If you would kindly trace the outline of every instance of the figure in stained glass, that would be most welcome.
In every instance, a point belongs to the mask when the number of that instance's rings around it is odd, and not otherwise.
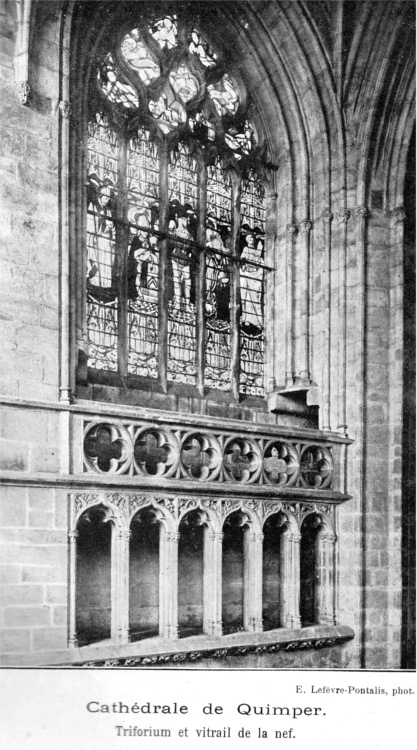
[[[263,243],[259,240],[256,247],[255,242],[255,235],[251,232],[247,232],[241,254],[240,277],[241,298],[242,304],[241,323],[250,330],[262,330],[263,326],[262,296],[263,288],[263,268],[258,265],[262,259]]]
[[[199,90],[199,84],[197,78],[193,75],[191,73],[185,63],[181,63],[176,70],[172,70],[169,76],[170,83],[177,97],[183,104],[187,104],[192,99],[196,96]]]
[[[102,182],[96,174],[92,172],[89,176],[88,189],[88,207],[87,222],[88,244],[88,259],[87,276],[89,284],[95,287],[108,288],[112,287],[112,278],[114,255],[114,223],[115,205],[114,184],[110,177],[106,177]]]
[[[229,75],[225,74],[221,80],[216,84],[212,84],[208,86],[208,92],[215,106],[217,112],[220,117],[229,114],[233,115],[236,113],[239,103],[239,97],[237,87]]]
[[[159,44],[162,49],[171,49],[176,46],[176,39],[177,33],[176,18],[175,16],[171,17],[168,16],[155,22],[150,29],[150,31],[153,37]]]
[[[170,103],[167,94],[163,92],[158,100],[151,100],[148,105],[149,110],[164,134],[168,133],[182,123],[186,122],[187,119],[185,110],[182,104],[178,101],[174,100]]]
[[[173,242],[171,247],[172,251],[172,263],[174,294],[174,306],[178,306],[183,303],[188,307],[191,299],[191,254],[189,245],[181,242],[182,238],[189,242],[194,240],[189,228],[189,220],[193,213],[191,206],[187,203],[183,208],[178,201],[173,201],[171,205],[171,209],[175,218],[171,218],[169,224],[169,232],[179,239]]]
[[[123,56],[131,69],[137,73],[141,81],[147,86],[160,75],[160,66],[152,59],[151,54],[141,38],[138,30],[134,29],[130,33],[126,35],[122,43],[121,48]]]
[[[237,128],[235,127],[230,128],[225,134],[225,140],[227,144],[232,150],[241,152],[247,155],[250,153],[255,143],[255,136],[254,131],[249,121],[246,121],[242,132],[239,132]]]

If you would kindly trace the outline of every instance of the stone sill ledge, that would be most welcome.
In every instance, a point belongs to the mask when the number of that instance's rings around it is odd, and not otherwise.
[[[291,651],[331,647],[342,644],[354,638],[354,632],[350,627],[318,625],[297,630],[289,629],[280,629],[259,633],[240,632],[220,637],[213,637],[202,635],[175,640],[169,640],[156,637],[122,646],[96,644],[75,649],[71,652],[71,666],[94,667],[143,667],[162,666],[170,662],[183,663],[186,668],[187,662],[195,662],[201,659],[220,659],[230,656],[271,653],[281,651]]]
[[[338,504],[351,500],[351,496],[332,489],[317,490],[312,488],[300,488],[271,485],[260,485],[248,483],[227,482],[204,482],[158,477],[158,484],[155,477],[149,477],[118,475],[105,476],[98,474],[52,474],[9,471],[0,472],[0,485],[10,485],[51,487],[82,492],[88,489],[98,493],[109,489],[134,492],[149,491],[159,495],[165,493],[181,496],[200,494],[204,492],[205,496],[247,498],[249,492],[252,499],[265,499],[293,501],[319,502],[323,501]]]
[[[236,431],[239,424],[239,432],[260,433],[267,433],[274,436],[289,437],[314,440],[315,439],[325,442],[344,444],[352,444],[352,440],[337,432],[309,428],[293,427],[282,425],[272,425],[266,422],[245,422],[241,420],[228,419],[200,414],[193,414],[152,409],[145,407],[80,400],[74,403],[48,402],[33,400],[27,400],[1,396],[0,405],[60,412],[68,412],[81,415],[97,417],[129,418],[139,420],[151,421],[156,424],[165,423],[172,425],[188,425],[201,428],[203,426]]]

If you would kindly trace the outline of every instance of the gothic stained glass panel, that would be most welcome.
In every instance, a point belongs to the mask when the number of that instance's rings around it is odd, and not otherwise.
[[[197,29],[193,28],[191,35],[191,40],[189,44],[189,52],[197,56],[205,67],[214,67],[216,64],[217,58],[216,54]]]
[[[204,379],[206,386],[227,391],[230,386],[230,264],[227,256],[230,252],[231,230],[232,190],[230,177],[223,167],[221,162],[218,158],[215,164],[207,167],[207,208],[206,231],[206,279],[205,318],[206,322],[205,337],[205,364]]]
[[[169,50],[176,46],[177,32],[177,18],[175,14],[171,15],[168,15],[163,18],[156,21],[150,26],[149,30],[154,39],[155,39],[163,50],[165,48]]]
[[[142,38],[138,29],[133,29],[130,33],[126,34],[122,42],[121,47],[122,54],[128,65],[139,77],[142,82],[147,85],[160,76],[160,68],[153,58]]]
[[[91,294],[87,294],[87,327],[89,347],[88,365],[96,369],[111,371],[117,371],[117,300],[107,303],[98,301]]]
[[[186,122],[187,117],[185,109],[182,103],[175,99],[170,85],[166,83],[164,88],[160,94],[159,98],[150,100],[148,106],[150,113],[157,123],[160,129],[165,135],[180,125]]]
[[[110,129],[105,118],[97,115],[95,121],[88,123],[87,158],[88,162],[87,171],[88,182],[87,196],[87,333],[89,348],[88,364],[98,369],[117,370],[117,303],[114,283],[116,198],[117,182],[118,152],[116,136]]]
[[[128,267],[128,372],[132,374],[156,378],[158,374],[157,364],[158,348],[159,242],[155,233],[159,227],[159,157],[156,144],[150,140],[150,132],[141,127],[137,136],[129,141],[127,151],[127,171],[128,217],[130,228]]]
[[[169,269],[168,280],[170,288],[170,297],[168,323],[168,379],[174,382],[196,384],[196,318],[195,295],[195,249],[192,244],[196,239],[198,200],[198,182],[197,163],[185,145],[180,143],[176,152],[171,152],[168,171],[169,181]]]
[[[255,175],[252,171],[248,178],[242,183],[241,204],[241,252],[240,256],[241,332],[241,363],[240,392],[252,395],[264,395],[264,376],[265,342],[263,298],[264,282],[264,248],[265,226],[265,192]]]
[[[172,69],[169,75],[169,81],[176,96],[183,104],[186,104],[198,94],[200,87],[198,80],[191,72],[188,67],[183,61],[180,64]]]
[[[139,108],[139,100],[136,92],[130,84],[123,83],[120,79],[120,73],[115,63],[111,54],[108,54],[106,58],[100,67],[98,73],[98,80],[102,90],[105,95],[111,102],[122,104],[126,109]]]
[[[239,132],[238,128],[230,128],[225,134],[225,140],[228,146],[235,152],[236,158],[241,159],[243,154],[248,156],[256,142],[254,129],[249,121],[247,120],[244,125],[243,129]]]
[[[221,117],[227,114],[232,115],[236,114],[239,104],[239,98],[238,87],[229,74],[225,74],[218,83],[209,85],[208,88],[209,95],[213,102],[219,116]]]

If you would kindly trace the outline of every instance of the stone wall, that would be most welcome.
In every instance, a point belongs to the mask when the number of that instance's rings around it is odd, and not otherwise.
[[[68,627],[67,616],[67,583],[68,573],[67,530],[68,526],[66,494],[52,488],[42,487],[27,487],[21,486],[3,486],[1,496],[0,514],[1,536],[1,573],[2,587],[1,592],[2,614],[1,650],[8,663],[19,663],[23,657],[25,663],[43,663],[42,651],[49,655],[54,651],[58,653],[67,648]]]

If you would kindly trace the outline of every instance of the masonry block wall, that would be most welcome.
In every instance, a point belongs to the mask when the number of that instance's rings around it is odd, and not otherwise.
[[[338,610],[340,622],[353,628],[356,638],[344,646],[316,652],[232,659],[227,666],[396,668],[413,665],[413,651],[404,644],[415,640],[413,576],[413,514],[411,508],[412,426],[403,429],[403,418],[414,405],[409,394],[415,371],[406,356],[413,344],[413,311],[403,305],[404,234],[406,230],[406,291],[412,291],[414,234],[404,223],[404,205],[411,223],[412,201],[407,201],[405,175],[414,121],[414,3],[376,3],[266,2],[259,13],[243,0],[218,10],[225,47],[235,50],[256,107],[260,108],[268,135],[268,152],[275,165],[269,221],[273,236],[274,269],[269,276],[267,320],[270,326],[267,390],[279,408],[255,412],[242,405],[229,407],[228,417],[242,423],[312,427],[317,421],[324,434],[333,431],[351,439],[343,469],[351,499],[339,508],[337,527]],[[98,413],[109,407],[113,417],[136,416],[137,408],[163,408],[153,395],[139,402],[136,396],[118,415],[119,393],[96,386],[76,386],[74,346],[64,355],[76,299],[66,300],[64,279],[77,260],[63,257],[65,179],[70,171],[63,113],[68,98],[70,66],[78,65],[71,16],[86,23],[95,3],[74,3],[64,18],[64,3],[36,0],[20,4],[30,6],[29,99],[25,99],[21,75],[25,33],[15,0],[1,3],[0,98],[2,103],[0,172],[1,340],[0,384],[2,411],[0,431],[1,493],[2,656],[4,664],[45,664],[68,660],[68,496],[74,486],[71,463],[80,447],[71,426],[73,414],[93,399]],[[201,617],[198,585],[201,561],[191,545],[181,558],[180,623],[189,628]],[[139,625],[156,625],[156,599],[151,590],[134,591],[147,605],[132,612]],[[239,550],[231,550],[229,588],[235,588],[235,610],[230,604],[228,618],[240,605]],[[204,415],[204,408],[184,398],[165,408]],[[155,580],[157,563],[150,543],[147,561]],[[212,406],[213,417],[225,417],[222,405]],[[70,379],[71,404],[61,396]],[[311,410],[300,416],[300,402]],[[271,611],[276,606],[271,582]],[[132,570],[142,562],[132,557]],[[376,191],[383,199],[372,202]],[[214,660],[203,666],[218,667]]]
[[[42,661],[42,652],[65,651],[67,647],[67,499],[54,489],[15,486],[2,487],[0,512],[1,540],[1,590],[2,612],[1,651],[13,663],[19,660],[19,654],[25,654],[25,662],[30,663],[31,653],[35,662]]]

